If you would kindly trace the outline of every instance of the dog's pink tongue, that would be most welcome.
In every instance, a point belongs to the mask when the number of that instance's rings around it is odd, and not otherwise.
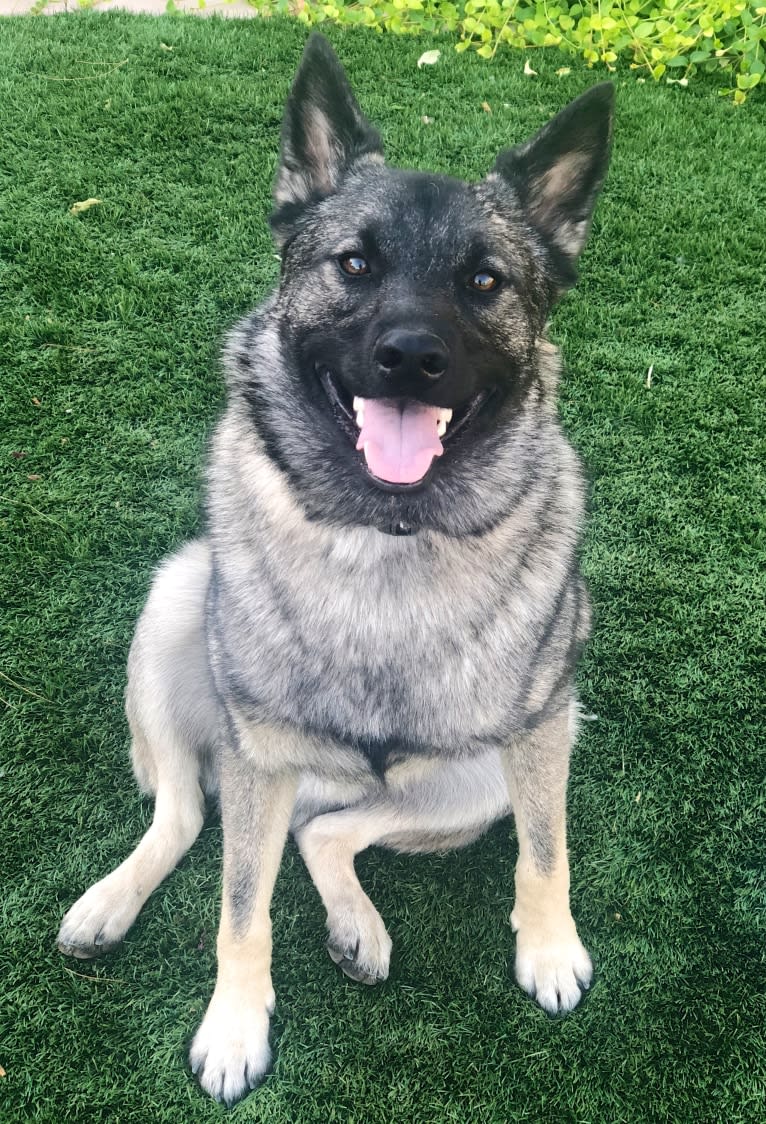
[[[363,422],[356,448],[363,450],[368,468],[377,478],[393,483],[414,483],[426,475],[434,457],[442,454],[443,448],[437,432],[439,408],[408,400],[361,399],[364,411]]]

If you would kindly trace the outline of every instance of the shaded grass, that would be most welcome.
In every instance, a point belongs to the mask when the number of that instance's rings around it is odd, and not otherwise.
[[[274,1075],[233,1116],[258,1121],[751,1121],[760,1115],[766,1089],[763,852],[764,492],[766,472],[763,355],[766,125],[758,96],[737,112],[704,83],[688,90],[638,85],[619,76],[617,145],[580,284],[555,314],[553,332],[569,358],[561,411],[592,475],[592,514],[584,557],[598,619],[579,677],[585,707],[599,716],[584,730],[573,765],[570,818],[574,908],[599,976],[580,1012],[551,1021],[512,986],[509,925],[515,847],[506,824],[460,854],[409,859],[375,852],[362,856],[358,869],[396,940],[392,978],[373,992],[342,980],[324,954],[322,910],[294,848],[287,851],[274,904],[277,1063]],[[3,22],[0,40],[0,417],[0,471],[3,854],[0,1038],[2,1120],[214,1121],[224,1112],[201,1097],[185,1068],[185,1047],[212,990],[220,849],[214,821],[169,883],[151,900],[122,950],[96,966],[66,961],[52,950],[60,914],[87,885],[124,857],[150,819],[129,778],[122,701],[125,654],[154,564],[201,525],[199,496],[205,439],[222,399],[216,355],[223,330],[265,293],[278,272],[265,222],[282,105],[304,33],[288,24],[134,19],[116,15]],[[533,83],[512,54],[493,66],[446,51],[438,67],[416,70],[425,43],[334,33],[365,108],[382,126],[391,160],[479,177],[502,145],[524,137],[592,80],[584,69],[558,80],[556,53],[541,55]],[[70,204],[93,195],[103,202],[75,218]]]

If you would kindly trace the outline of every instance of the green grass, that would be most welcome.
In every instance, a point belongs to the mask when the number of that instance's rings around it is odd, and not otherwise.
[[[552,330],[569,357],[561,411],[592,475],[592,512],[584,559],[597,610],[595,634],[579,672],[583,702],[599,719],[586,725],[573,765],[570,806],[574,912],[596,963],[597,983],[579,1011],[551,1021],[512,984],[509,924],[516,842],[506,823],[463,853],[412,859],[372,851],[358,867],[395,940],[392,978],[374,991],[341,978],[323,951],[323,912],[294,847],[287,851],[274,903],[276,1071],[231,1119],[271,1122],[535,1122],[752,1121],[763,1117],[766,1090],[764,836],[764,493],[766,486],[764,347],[766,123],[758,93],[737,111],[703,81],[689,88],[642,85],[620,72],[615,159],[578,286],[556,313]],[[84,888],[127,854],[151,816],[131,782],[121,701],[127,646],[155,562],[200,526],[201,458],[222,394],[216,355],[223,330],[264,295],[278,272],[265,222],[282,104],[305,33],[294,25],[146,19],[114,15],[4,21],[0,29],[0,417],[2,894],[0,898],[0,1118],[4,1121],[186,1122],[223,1120],[225,1112],[201,1096],[185,1067],[185,1047],[213,988],[220,832],[213,821],[180,869],[152,899],[122,949],[97,966],[64,960],[53,947],[60,914]],[[560,80],[556,52],[539,55],[537,80],[522,76],[523,56],[507,54],[492,65],[445,49],[439,66],[417,70],[416,59],[432,42],[334,32],[332,37],[394,161],[479,177],[502,145],[525,136],[593,79],[583,68]],[[74,217],[69,206],[90,196],[102,203]]]

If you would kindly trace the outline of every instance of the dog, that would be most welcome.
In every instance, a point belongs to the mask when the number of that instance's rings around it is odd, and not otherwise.
[[[549,1013],[572,1010],[592,980],[592,966],[570,913],[564,806],[577,715],[573,670],[589,629],[589,605],[577,558],[584,508],[583,470],[560,428],[555,404],[561,357],[544,335],[551,307],[572,282],[609,161],[614,99],[611,83],[595,85],[556,115],[531,140],[503,151],[479,184],[386,166],[379,134],[366,119],[328,41],[310,36],[286,105],[271,223],[282,262],[278,289],[231,333],[223,353],[229,397],[209,450],[206,535],[182,547],[158,569],[130,649],[126,698],[135,778],[156,801],[152,825],[131,855],[69,908],[57,939],[62,952],[87,959],[118,945],[148,897],[191,846],[202,826],[206,799],[218,799],[223,823],[223,897],[216,988],[190,1050],[191,1068],[208,1094],[231,1105],[259,1084],[270,1063],[268,1032],[273,1005],[269,904],[286,837],[291,832],[327,911],[328,953],[348,977],[370,985],[388,976],[392,939],[355,875],[354,856],[373,843],[410,853],[462,847],[513,811],[519,846],[513,914],[516,981]]]

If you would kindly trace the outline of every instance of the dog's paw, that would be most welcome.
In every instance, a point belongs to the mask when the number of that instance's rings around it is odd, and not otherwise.
[[[522,929],[517,932],[515,971],[517,982],[549,1014],[563,1014],[573,1009],[579,1002],[584,991],[589,988],[593,974],[590,957],[579,939],[573,922],[558,931],[538,932]]]
[[[331,958],[347,976],[358,982],[373,985],[386,979],[389,971],[392,942],[382,919],[372,904],[368,899],[362,909],[362,903],[354,903],[353,908],[328,917],[328,934],[327,949]]]
[[[190,1049],[189,1060],[191,1068],[203,1089],[217,1101],[233,1106],[259,1084],[267,1072],[270,1064],[271,1054],[268,1041],[269,1013],[273,1008],[273,995],[270,1004],[254,1008],[246,1005],[240,996],[230,1002],[219,999],[214,994],[204,1019],[195,1036]]]
[[[57,939],[57,947],[62,953],[82,959],[94,958],[105,954],[119,945],[136,917],[139,906],[117,876],[117,871],[92,886],[75,902],[63,918]]]

